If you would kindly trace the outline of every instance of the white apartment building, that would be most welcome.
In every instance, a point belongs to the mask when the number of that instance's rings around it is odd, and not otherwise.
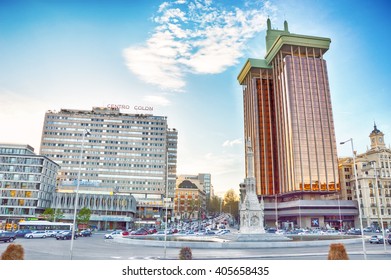
[[[78,176],[80,176],[80,193],[101,194],[120,196],[133,196],[137,202],[137,212],[135,216],[127,214],[132,220],[154,220],[164,215],[163,198],[167,197],[173,200],[175,187],[177,152],[177,130],[168,128],[167,117],[148,114],[135,114],[121,113],[117,106],[110,106],[106,107],[95,107],[90,110],[61,109],[59,112],[51,111],[46,112],[43,127],[40,153],[50,158],[60,165],[59,175],[58,192],[70,192],[76,188]],[[103,207],[102,211],[94,213],[103,222],[116,219],[107,217],[107,207]],[[108,212],[114,215],[121,216],[125,214],[113,210]],[[170,217],[172,210],[172,202],[167,212]]]

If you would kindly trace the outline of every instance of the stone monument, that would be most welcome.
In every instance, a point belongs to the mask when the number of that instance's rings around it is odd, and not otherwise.
[[[246,141],[247,157],[247,175],[241,187],[241,193],[240,216],[240,234],[258,234],[265,233],[264,224],[264,208],[263,199],[259,202],[256,192],[255,186],[254,165],[254,157],[250,139]]]

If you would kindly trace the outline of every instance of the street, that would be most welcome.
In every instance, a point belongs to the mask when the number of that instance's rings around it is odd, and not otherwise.
[[[174,260],[178,259],[179,249],[175,248],[154,247],[142,246],[118,243],[112,240],[105,240],[103,233],[97,233],[90,237],[80,237],[74,241],[72,257],[73,260],[128,260],[167,259]],[[329,248],[329,246],[311,246],[291,248],[233,249],[192,249],[193,259],[198,259],[202,260],[209,259],[223,260],[246,259],[285,260],[326,260]],[[22,245],[25,251],[25,260],[70,260],[70,240],[57,240],[53,238],[39,239],[29,239],[19,238],[13,242]],[[387,244],[385,253],[383,244],[372,244],[366,243],[367,260],[391,260],[391,246]],[[351,260],[363,260],[362,247],[361,243],[344,245]],[[4,251],[9,243],[0,243],[0,253]]]

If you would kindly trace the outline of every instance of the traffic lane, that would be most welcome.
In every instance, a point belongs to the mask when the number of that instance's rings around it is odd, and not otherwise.
[[[74,241],[72,259],[77,260],[111,260],[120,259],[124,260],[129,259],[178,259],[179,248],[170,248],[141,246],[118,243],[112,240],[105,240],[103,235],[96,234],[91,237],[80,237]],[[315,258],[320,259],[327,259],[329,246],[324,246],[310,247],[284,248],[241,249],[192,249],[193,259],[234,259],[247,258],[264,259],[266,258],[284,260],[291,259],[305,259],[310,260]],[[13,242],[20,244],[25,248],[25,260],[70,260],[70,240],[56,240],[55,238],[37,239],[26,239],[20,238]],[[346,247],[348,254],[354,255],[356,259],[363,259],[362,250],[362,243],[356,244],[347,244]],[[377,244],[366,244],[368,255],[378,252],[380,257],[384,251],[384,247]],[[8,243],[0,244],[0,251],[5,250]],[[387,246],[388,254],[385,258],[390,259],[391,246]]]
[[[163,248],[153,248],[141,246],[134,246],[113,242],[110,240],[106,240],[103,235],[96,234],[91,237],[80,237],[74,240],[73,245],[72,260],[104,260],[127,259],[162,259],[166,255],[167,258],[174,259],[178,258],[179,249],[173,248],[167,248],[166,253],[164,255]],[[26,260],[70,260],[70,250],[71,240],[57,240],[54,238],[47,238],[43,239],[39,238],[29,239],[19,238],[14,241],[14,243],[23,245]],[[0,252],[4,251],[9,243],[0,244]]]

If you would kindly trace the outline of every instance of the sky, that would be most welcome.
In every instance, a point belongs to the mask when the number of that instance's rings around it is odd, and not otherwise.
[[[286,19],[291,33],[331,38],[330,50],[324,56],[327,62],[337,143],[352,138],[355,151],[365,153],[369,145],[369,135],[375,123],[384,134],[387,147],[391,142],[390,83],[391,79],[389,47],[389,4],[384,1],[271,0],[267,1],[200,0],[148,1],[102,0],[98,1],[80,0],[57,1],[53,0],[0,0],[0,142],[29,144],[39,151],[44,115],[47,110],[74,109],[90,110],[94,107],[104,107],[108,104],[123,104],[131,107],[123,113],[136,113],[134,106],[152,106],[154,115],[168,116],[168,127],[178,129],[178,174],[211,173],[216,195],[222,195],[231,188],[237,190],[245,177],[244,158],[242,89],[236,78],[248,58],[264,58],[266,19],[271,18],[272,28],[283,29],[283,23]],[[351,145],[338,145],[338,157],[352,156]]]

